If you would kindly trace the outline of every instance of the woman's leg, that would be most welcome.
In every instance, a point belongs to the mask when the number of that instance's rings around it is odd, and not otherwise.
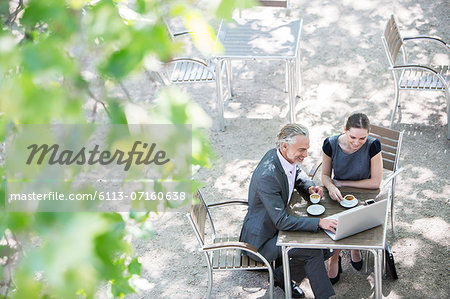
[[[354,262],[360,262],[362,259],[360,250],[351,250],[351,260]]]
[[[338,262],[339,254],[341,250],[334,250],[334,254],[331,256],[329,260],[328,275],[329,278],[333,278],[337,277],[338,273]]]

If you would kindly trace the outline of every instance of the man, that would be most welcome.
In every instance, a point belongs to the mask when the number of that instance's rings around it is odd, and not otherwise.
[[[324,194],[322,188],[317,186],[303,174],[298,166],[307,156],[307,151],[309,147],[309,134],[307,128],[298,124],[290,124],[283,127],[278,135],[277,148],[269,150],[259,163],[252,176],[249,189],[248,208],[241,233],[240,240],[255,246],[262,255],[270,262],[281,257],[281,247],[276,246],[277,237],[280,230],[304,231],[316,231],[320,228],[334,231],[337,225],[337,221],[333,220],[293,216],[286,213],[286,207],[290,199],[294,186],[299,192]],[[335,294],[323,262],[331,256],[330,250],[312,249],[298,249],[289,250],[291,275],[292,279],[299,283],[305,276],[305,271],[316,298],[328,298]],[[279,286],[284,290],[282,265],[274,270],[275,285]],[[292,286],[294,299],[304,297],[303,291],[293,282]],[[255,259],[259,258],[251,256]]]

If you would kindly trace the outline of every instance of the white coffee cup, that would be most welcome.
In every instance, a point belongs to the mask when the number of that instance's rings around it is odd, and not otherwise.
[[[312,193],[314,194],[310,194],[310,201],[315,204],[319,203],[320,201],[320,195],[317,193]]]
[[[351,194],[348,194],[344,196],[344,199],[347,201],[352,201],[357,198],[355,196]]]

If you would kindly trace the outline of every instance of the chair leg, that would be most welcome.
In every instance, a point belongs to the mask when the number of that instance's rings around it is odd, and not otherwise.
[[[399,101],[399,88],[397,84],[396,80],[394,80],[395,88],[395,104],[393,108],[392,115],[391,113],[390,127],[388,128],[392,128],[395,117],[395,115],[397,108],[400,108]]]
[[[368,273],[368,265],[370,256],[370,252],[368,250],[364,251],[366,252],[366,256],[364,264],[365,269],[365,273]]]
[[[447,135],[447,139],[449,139],[450,141],[450,92],[447,85],[445,92],[447,104],[447,130],[448,128]]]
[[[208,270],[208,286],[206,298],[209,299],[211,298],[212,289],[213,281],[213,271],[211,263],[211,261],[207,252],[203,252],[205,253],[205,257],[207,262]]]
[[[271,267],[269,266],[268,270],[269,272],[269,298],[272,299],[273,299],[273,294],[274,282],[273,271]]]
[[[395,237],[394,220],[394,206],[393,195],[391,198],[391,205],[390,209],[391,215],[391,227],[393,236]]]

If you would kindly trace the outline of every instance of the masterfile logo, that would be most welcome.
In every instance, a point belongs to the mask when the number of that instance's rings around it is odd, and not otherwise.
[[[134,157],[137,157],[134,161],[135,165],[149,165],[154,162],[157,165],[162,165],[170,161],[170,159],[166,159],[166,152],[163,150],[156,151],[156,154],[152,155],[156,147],[156,143],[149,144],[145,142],[135,141],[130,152],[125,152],[117,150],[113,153],[107,150],[103,151],[98,150],[100,146],[97,143],[92,150],[87,150],[83,146],[77,153],[70,149],[60,150],[59,144],[54,144],[50,146],[47,144],[43,144],[39,146],[36,144],[32,144],[26,148],[32,150],[26,162],[29,166],[37,155],[36,162],[39,166],[47,155],[49,155],[48,164],[51,165],[57,164],[64,165],[69,165],[73,164],[82,165],[86,164],[93,165],[98,163],[102,165],[108,165],[116,162],[118,165],[125,164],[124,170],[128,171],[133,162]],[[138,150],[140,146],[143,150]]]
[[[155,205],[172,206],[190,196],[192,192],[191,171],[191,125],[101,125],[87,124],[85,125],[21,125],[14,128],[8,135],[6,145],[6,181],[7,199],[5,203],[7,211],[106,211],[155,210]]]

